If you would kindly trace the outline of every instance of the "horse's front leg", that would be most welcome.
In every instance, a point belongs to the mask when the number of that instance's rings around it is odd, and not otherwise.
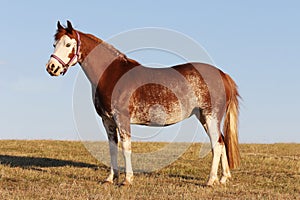
[[[121,130],[120,131],[120,136],[122,147],[122,152],[124,157],[125,163],[125,170],[126,176],[125,174],[125,179],[122,183],[122,185],[127,186],[127,185],[131,185],[133,181],[133,173],[131,159],[131,136],[130,131],[128,131],[123,129]]]
[[[133,180],[133,173],[131,161],[131,141],[130,124],[129,117],[126,115],[115,115],[116,124],[117,124],[121,142],[123,156],[125,161],[125,170],[126,176],[125,174],[125,179],[122,183],[123,186],[130,185],[132,184]]]
[[[118,165],[118,143],[117,126],[114,120],[110,118],[104,117],[102,117],[103,124],[106,130],[109,142],[109,147],[111,163],[111,168],[109,176],[105,179],[104,183],[114,183],[114,181],[118,181],[119,174]]]

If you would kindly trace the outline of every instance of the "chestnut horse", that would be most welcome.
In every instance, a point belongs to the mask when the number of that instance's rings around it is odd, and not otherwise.
[[[133,178],[133,172],[131,162],[131,139],[130,124],[137,124],[149,126],[167,126],[181,121],[193,115],[198,119],[209,136],[213,155],[211,169],[207,185],[212,185],[220,182],[217,175],[219,162],[221,161],[222,175],[220,181],[223,185],[231,175],[229,170],[237,167],[240,162],[240,157],[238,143],[238,129],[239,95],[237,86],[230,76],[213,66],[201,63],[188,63],[166,68],[155,69],[142,66],[136,61],[129,58],[109,44],[94,36],[74,29],[71,23],[67,20],[67,27],[62,26],[58,21],[55,37],[54,52],[46,65],[47,72],[52,76],[64,75],[70,67],[78,63],[80,64],[91,84],[94,105],[97,112],[102,119],[108,137],[111,163],[111,169],[105,183],[113,183],[119,176],[117,158],[119,137],[121,141],[122,152],[125,160],[125,179],[121,184],[126,185],[132,184]],[[221,130],[222,119],[223,121],[223,136]]]

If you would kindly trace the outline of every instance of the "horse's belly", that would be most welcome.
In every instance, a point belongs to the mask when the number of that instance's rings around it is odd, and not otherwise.
[[[176,123],[190,116],[192,108],[187,108],[186,105],[183,105],[180,98],[167,88],[161,85],[157,84],[147,84],[140,88],[135,91],[131,98],[130,103],[129,109],[130,113],[130,122],[133,124],[141,124],[157,126],[162,126]]]
[[[134,108],[134,110],[131,115],[131,123],[134,124],[141,124],[157,126],[162,126],[176,123],[182,120],[188,116],[182,116],[183,114],[181,111],[180,107],[178,105],[174,104],[174,106],[171,110],[166,108],[162,105],[156,104],[153,105],[145,106],[142,107],[138,106]]]

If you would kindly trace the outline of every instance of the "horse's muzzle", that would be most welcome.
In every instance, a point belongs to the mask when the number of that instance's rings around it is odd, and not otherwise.
[[[46,67],[47,72],[52,76],[58,76],[64,73],[64,68],[58,65],[54,65],[56,64],[50,62],[50,63],[47,64]]]

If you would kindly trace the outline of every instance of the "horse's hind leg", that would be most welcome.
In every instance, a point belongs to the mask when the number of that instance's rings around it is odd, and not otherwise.
[[[202,114],[202,118],[201,120],[199,119],[206,131],[209,136],[211,143],[213,157],[210,175],[207,184],[209,186],[219,182],[217,174],[218,170],[218,166],[221,158],[222,173],[222,177],[220,181],[221,184],[225,184],[228,178],[232,177],[231,176],[228,163],[225,144],[220,129],[220,120],[217,119],[212,117],[204,117]]]
[[[205,121],[205,125],[204,126],[203,121],[201,122],[206,130],[208,135],[210,139],[212,150],[213,157],[212,162],[211,169],[208,182],[207,183],[208,186],[211,186],[219,183],[218,176],[217,177],[218,168],[221,156],[225,147],[222,137],[220,129],[220,120],[211,116],[207,116]]]
[[[106,178],[104,182],[107,183],[113,183],[114,181],[118,181],[119,174],[118,165],[118,143],[117,126],[114,120],[110,118],[103,116],[102,118],[103,124],[106,130],[109,142],[109,146],[111,163],[111,168],[109,176]]]
[[[225,184],[228,178],[231,178],[231,174],[229,169],[228,158],[227,160],[226,148],[224,142],[223,142],[222,147],[221,158],[222,172],[222,176],[220,180],[221,185],[222,184]],[[223,140],[223,138],[221,139]]]

